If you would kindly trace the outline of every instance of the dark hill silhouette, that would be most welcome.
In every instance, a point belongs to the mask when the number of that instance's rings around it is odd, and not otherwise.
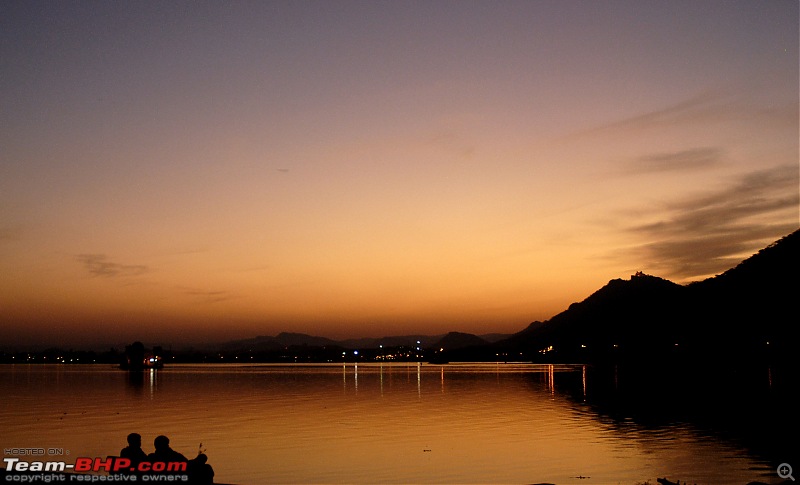
[[[800,231],[796,231],[755,254],[732,269],[714,278],[684,286],[656,277],[638,273],[627,280],[615,279],[581,302],[572,304],[568,309],[545,322],[533,322],[528,328],[496,344],[496,349],[544,361],[591,361],[601,359],[655,358],[706,359],[747,359],[754,356],[778,358],[788,358],[797,339],[797,296],[800,292],[797,276],[800,259]]]
[[[300,333],[282,332],[275,336],[259,336],[254,338],[232,341],[227,343],[222,346],[222,350],[242,350],[265,351],[279,350],[286,347],[301,346],[319,347],[334,346],[339,346],[338,342],[322,337],[318,337]]]
[[[544,322],[534,322],[527,329],[498,344],[502,347],[525,351],[546,351],[540,354],[552,358],[556,356],[584,360],[602,353],[623,350],[644,344],[661,347],[674,344],[676,326],[678,321],[685,312],[682,295],[687,289],[667,280],[647,275],[635,275],[629,280],[614,279],[580,303],[574,303],[565,311]]]
[[[785,287],[784,283],[786,279],[791,278],[797,285],[798,274],[791,274],[800,268],[800,229],[782,238],[743,261],[735,267],[719,275],[693,285],[701,287],[705,286],[736,285],[747,288],[751,288],[771,282],[779,286]]]
[[[333,340],[323,337],[318,337],[300,333],[282,332],[275,337],[275,340],[282,345],[287,346],[303,346],[301,345],[322,347],[327,346],[335,346],[339,344]]]
[[[459,349],[474,346],[482,346],[488,344],[488,341],[476,335],[467,333],[457,332],[450,332],[433,344],[433,348],[441,348],[451,350]]]
[[[339,344],[347,348],[354,349],[378,348],[379,346],[388,347],[416,347],[418,340],[422,346],[427,347],[432,343],[437,341],[443,337],[443,335],[430,335],[412,334],[414,335],[392,336],[386,336],[378,338],[369,338],[349,339],[340,341]]]
[[[283,332],[275,336],[260,336],[252,338],[232,341],[216,346],[208,346],[227,351],[275,351],[289,347],[307,346],[312,347],[340,347],[346,349],[378,349],[381,345],[385,348],[408,347],[415,347],[419,345],[425,348],[438,348],[439,342],[446,337],[449,341],[448,347],[452,347],[453,342],[459,347],[470,345],[483,345],[508,338],[511,334],[502,334],[496,333],[477,336],[472,334],[453,332],[449,334],[429,335],[418,334],[372,338],[367,337],[354,339],[336,340],[299,333]],[[458,343],[458,335],[471,340],[464,345]]]
[[[494,333],[490,333],[488,334],[479,334],[478,337],[490,343],[494,343],[507,338],[510,337],[510,334]]]
[[[689,285],[693,303],[701,320],[714,320],[728,323],[724,330],[737,333],[733,325],[743,325],[749,327],[760,339],[780,344],[782,339],[789,338],[796,342],[797,332],[798,298],[800,287],[798,283],[798,270],[800,266],[800,231],[796,231],[745,260],[734,268],[707,280]]]
[[[253,338],[232,341],[222,344],[220,348],[227,351],[268,351],[279,350],[283,348],[304,346],[311,347],[340,347],[346,349],[376,349],[381,346],[386,347],[416,347],[419,340],[424,347],[429,347],[444,337],[444,335],[419,335],[389,336],[377,338],[364,338],[340,340],[336,340],[299,333],[283,332],[275,336],[260,336]],[[510,336],[508,335],[496,336],[496,340]]]
[[[220,350],[229,351],[238,351],[242,350],[255,351],[269,351],[278,350],[283,347],[280,343],[276,341],[274,337],[268,336],[259,336],[252,338],[232,341],[219,345]]]

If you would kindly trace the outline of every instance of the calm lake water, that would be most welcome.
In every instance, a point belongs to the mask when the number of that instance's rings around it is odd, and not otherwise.
[[[0,365],[0,445],[3,449],[33,447],[64,449],[66,463],[76,456],[102,457],[118,454],[129,432],[141,433],[146,453],[152,451],[152,439],[161,433],[170,437],[173,448],[193,458],[202,442],[219,482],[242,484],[289,483],[480,483],[635,484],[662,477],[699,484],[781,483],[774,468],[796,450],[797,419],[794,405],[766,366],[737,377],[695,379],[687,369],[655,375],[639,372],[634,376],[616,368],[519,364],[339,364],[323,365],[176,365],[135,378],[106,365]]]

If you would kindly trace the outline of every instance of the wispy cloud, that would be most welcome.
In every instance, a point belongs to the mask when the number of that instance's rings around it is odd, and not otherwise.
[[[136,265],[124,264],[112,261],[111,262],[105,254],[80,254],[75,257],[91,275],[105,277],[115,277],[138,276],[148,272],[149,268],[144,265]]]
[[[21,239],[21,235],[22,231],[19,227],[0,227],[0,241],[17,241]]]
[[[477,148],[469,141],[469,137],[460,129],[453,129],[434,130],[429,136],[424,138],[424,144],[429,147],[449,153],[456,159],[466,160],[472,158]]]
[[[647,243],[628,251],[642,261],[648,269],[669,277],[685,280],[720,273],[768,243],[796,230],[800,224],[799,210],[800,204],[799,174],[797,166],[780,166],[769,169],[750,173],[741,176],[722,189],[677,200],[660,209],[663,214],[658,221],[630,226],[628,230]]]
[[[707,122],[719,119],[722,111],[729,111],[729,106],[720,95],[708,91],[662,108],[611,121],[574,133],[569,137],[598,136],[605,136],[620,132],[627,132],[633,129],[638,131],[655,128],[662,128],[679,124],[684,125],[698,121]]]
[[[707,147],[703,147],[679,151],[644,155],[630,161],[625,168],[627,172],[632,174],[655,173],[696,170],[715,167],[722,163],[724,156],[724,152],[721,148]]]
[[[229,291],[215,291],[186,288],[180,288],[184,293],[203,303],[217,303],[231,299],[233,296]]]
[[[780,126],[796,126],[798,105],[797,101],[787,102],[780,102],[763,105],[748,99],[748,93],[728,94],[713,90],[709,90],[661,108],[610,121],[570,134],[569,139],[588,137],[592,138],[644,132],[658,132],[676,127],[683,129],[688,127],[701,125],[705,127],[715,123],[727,123],[744,120],[750,123],[757,123],[762,126],[769,124],[776,124]]]

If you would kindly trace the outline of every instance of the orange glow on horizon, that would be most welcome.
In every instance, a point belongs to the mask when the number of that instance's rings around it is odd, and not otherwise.
[[[682,283],[716,274],[798,227],[798,7],[795,1],[732,7],[702,4],[632,6],[622,1],[586,9],[567,2],[530,2],[484,10],[475,6],[341,5],[335,17],[300,4],[286,4],[277,17],[268,4],[219,5],[188,13],[177,29],[158,5],[106,6],[102,16],[79,7],[54,16],[51,5],[15,4],[0,21],[0,58],[9,60],[3,74],[0,159],[0,342],[80,343],[90,339],[112,341],[142,332],[142,339],[229,339],[291,331],[334,337],[461,331],[475,333],[514,332],[559,313],[610,281],[641,270]],[[85,49],[85,40],[97,38],[97,49]],[[729,22],[717,22],[722,8]]]

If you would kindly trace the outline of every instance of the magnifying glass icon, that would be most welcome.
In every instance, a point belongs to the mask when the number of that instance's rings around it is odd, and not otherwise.
[[[792,474],[792,466],[787,463],[781,463],[777,468],[777,472],[778,476],[782,479],[789,479],[794,482],[795,480]]]

